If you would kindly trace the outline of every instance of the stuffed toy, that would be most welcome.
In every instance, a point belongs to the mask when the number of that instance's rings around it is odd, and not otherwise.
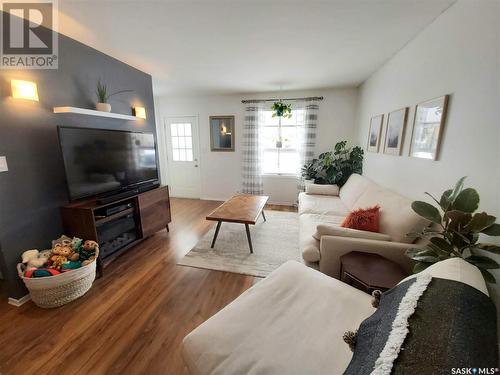
[[[61,272],[67,272],[81,267],[81,263],[78,259],[77,261],[71,261],[62,265],[61,270]]]
[[[48,262],[49,268],[55,269],[60,271],[62,266],[75,258],[73,250],[71,246],[71,242],[64,241],[56,244],[52,250],[51,255]]]
[[[73,240],[70,237],[63,235],[61,237],[57,239],[52,241],[52,248],[56,247],[56,245],[66,245],[71,246]]]
[[[22,263],[26,265],[26,270],[34,269],[43,267],[47,262],[50,254],[46,252],[48,251],[39,252],[37,249],[28,250],[22,253]]]
[[[81,265],[84,266],[89,264],[96,259],[96,251],[98,248],[98,243],[94,241],[90,240],[86,240],[83,244],[79,250],[79,258],[77,259],[81,261]]]
[[[73,249],[75,252],[79,250],[82,245],[83,241],[82,239],[75,237],[74,237],[71,242],[71,245]]]

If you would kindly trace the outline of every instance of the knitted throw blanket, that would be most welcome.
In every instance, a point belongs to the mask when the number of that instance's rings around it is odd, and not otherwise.
[[[351,375],[428,374],[451,374],[453,368],[498,368],[498,350],[496,324],[497,314],[495,306],[490,298],[473,287],[456,281],[434,278],[422,273],[415,278],[405,281],[382,295],[377,311],[360,325],[353,357],[344,374]]]

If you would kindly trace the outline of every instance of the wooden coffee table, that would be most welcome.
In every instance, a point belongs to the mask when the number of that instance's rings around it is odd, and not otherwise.
[[[353,251],[340,257],[341,265],[341,272],[340,274],[341,280],[351,285],[359,287],[370,294],[373,290],[378,290],[385,291],[393,287],[408,275],[401,266],[396,263],[377,254]]]
[[[206,217],[207,220],[216,221],[218,222],[211,246],[212,249],[215,245],[222,222],[240,223],[245,225],[246,232],[251,254],[253,250],[249,226],[249,224],[254,225],[261,214],[265,222],[266,218],[263,210],[266,203],[269,198],[268,196],[244,195],[235,195],[225,202]]]

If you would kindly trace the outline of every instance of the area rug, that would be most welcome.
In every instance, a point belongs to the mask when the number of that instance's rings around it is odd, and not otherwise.
[[[215,224],[211,229],[197,244],[194,248],[179,261],[178,265],[236,273],[253,276],[264,277],[284,263],[289,260],[302,261],[298,246],[298,213],[274,211],[269,210],[264,212],[267,219],[265,223],[261,216],[256,225],[249,225],[252,239],[254,254],[250,253],[244,224],[224,223],[223,221],[214,249],[209,248],[215,231]]]

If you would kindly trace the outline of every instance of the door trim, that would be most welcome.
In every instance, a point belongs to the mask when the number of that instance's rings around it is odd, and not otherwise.
[[[161,126],[161,134],[159,142],[161,145],[163,155],[166,161],[166,164],[160,162],[160,172],[162,176],[166,176],[167,180],[167,184],[171,184],[171,178],[169,164],[169,150],[168,143],[166,139],[167,134],[171,131],[168,128],[169,119],[195,118],[198,134],[197,140],[193,139],[196,144],[198,148],[198,166],[200,178],[200,182],[199,197],[196,199],[200,199],[203,195],[202,164],[200,141],[201,134],[199,116],[198,114],[194,115],[170,115],[162,117]]]

